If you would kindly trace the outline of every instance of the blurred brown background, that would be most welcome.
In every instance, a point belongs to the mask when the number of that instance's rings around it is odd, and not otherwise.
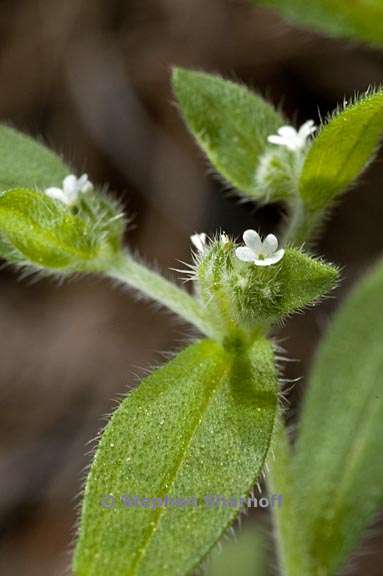
[[[4,1],[0,5],[0,119],[43,139],[68,159],[78,173],[86,171],[95,183],[109,182],[135,219],[126,239],[146,260],[158,262],[164,271],[190,258],[189,235],[196,231],[213,232],[218,226],[238,236],[246,226],[259,226],[266,232],[274,230],[283,214],[279,208],[264,208],[238,203],[216,180],[181,123],[168,84],[172,64],[218,72],[254,87],[276,104],[282,102],[285,113],[299,123],[326,113],[347,97],[383,80],[383,53],[295,29],[267,10],[251,8],[246,0],[164,0]],[[48,280],[33,284],[20,282],[13,270],[1,270],[0,297],[0,530],[0,574],[7,576],[55,576],[67,573],[79,494],[89,457],[89,444],[122,394],[135,385],[144,368],[162,361],[163,352],[180,347],[189,329],[99,279],[76,280],[59,288]],[[340,298],[383,250],[383,199],[381,195],[381,156],[331,217],[317,249],[344,268],[342,287],[336,293]],[[311,312],[290,321],[280,335],[289,354],[300,362],[289,365],[286,374],[292,378],[305,375],[319,338],[337,302],[333,299]],[[350,574],[382,575],[381,526],[350,568]],[[304,386],[304,378],[290,394],[293,422]]]

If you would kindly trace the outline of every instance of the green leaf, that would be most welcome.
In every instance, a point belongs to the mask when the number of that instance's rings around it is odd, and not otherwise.
[[[297,243],[306,240],[322,219],[325,212],[344,191],[351,186],[362,173],[374,157],[376,153],[383,134],[383,91],[379,90],[366,96],[341,110],[332,117],[322,128],[320,132],[311,145],[302,170],[299,184],[300,196],[303,203],[301,218],[295,238]]]
[[[311,146],[303,167],[300,182],[300,192],[305,205],[311,210],[321,210],[327,207],[339,194],[343,192],[357,179],[375,155],[383,134],[383,90],[370,94],[340,111],[323,127]]]
[[[253,529],[247,528],[232,541],[223,544],[223,550],[215,550],[212,555],[209,568],[207,572],[207,576],[265,576],[268,572],[267,567],[268,563],[267,554],[267,544],[264,538],[260,532]]]
[[[383,45],[383,29],[382,25],[383,15],[383,5],[381,0],[359,0],[355,1],[345,0],[303,0],[252,0],[256,3],[268,5],[279,10],[285,17],[305,26],[311,26],[318,31],[322,31],[332,36],[348,37],[377,45]]]
[[[339,276],[338,269],[334,266],[325,262],[322,260],[313,258],[296,249],[288,248],[281,262],[278,278],[281,287],[280,289],[281,297],[278,305],[279,315],[286,315],[314,304],[322,297],[335,287]]]
[[[316,574],[334,574],[360,540],[365,530],[383,503],[383,363],[382,346],[383,336],[382,305],[383,283],[383,265],[381,264],[362,281],[338,312],[321,346],[312,370],[307,396],[304,404],[295,458],[296,493],[299,499],[302,528],[308,540],[312,557],[317,570],[312,572]]]
[[[268,329],[270,323],[274,323],[289,315],[315,303],[336,285],[338,278],[337,268],[319,259],[313,258],[301,251],[293,248],[287,248],[283,257],[279,262],[269,266],[258,266],[251,262],[241,262],[235,254],[236,244],[227,237],[223,243],[219,238],[210,242],[196,262],[195,273],[197,297],[206,316],[219,333],[230,338],[238,329],[244,329],[245,334],[256,329]]]
[[[236,267],[235,271],[228,269],[227,273],[220,280],[216,278],[215,293],[221,288],[221,301],[224,292],[228,293],[228,299],[233,301],[235,321],[245,326],[252,327],[278,321],[289,315],[315,303],[335,286],[338,278],[338,272],[335,267],[320,260],[312,258],[299,250],[288,248],[282,260],[276,264],[265,267],[260,267],[250,263],[241,263],[234,261]],[[224,318],[225,310],[223,306],[220,317]],[[204,304],[208,310],[209,301]]]
[[[96,255],[99,259],[97,270],[101,268],[101,259],[120,251],[125,225],[125,220],[118,204],[104,193],[96,189],[82,196],[72,211],[57,201],[53,201],[43,196],[40,192],[51,186],[62,187],[64,178],[69,174],[70,170],[59,157],[47,148],[33,139],[7,126],[0,125],[0,191],[6,192],[1,198],[0,255],[13,263],[32,264],[38,267],[61,271],[65,269],[78,270],[89,269],[89,263]]]
[[[284,122],[283,117],[269,104],[260,97],[243,86],[210,74],[176,68],[173,72],[173,88],[181,109],[182,115],[189,129],[212,164],[227,181],[241,192],[252,197],[257,197],[256,169],[265,150],[271,148],[267,143],[267,136],[275,132]]]
[[[0,255],[15,263],[26,264],[32,264],[38,268],[44,268],[61,271],[68,268],[77,270],[86,269],[90,261],[100,256],[100,246],[93,242],[92,230],[87,228],[83,220],[73,214],[65,205],[51,199],[40,192],[27,189],[14,189],[0,195]]]
[[[0,125],[0,191],[4,191],[13,188],[37,188],[42,190],[51,186],[57,186],[61,187],[63,179],[70,172],[69,169],[59,157],[47,148],[33,139],[7,126]]]
[[[268,451],[276,409],[276,377],[271,345],[265,340],[258,340],[247,353],[235,357],[212,341],[203,341],[189,347],[169,363],[144,380],[142,384],[125,399],[110,421],[101,439],[86,486],[79,540],[74,559],[75,576],[133,575],[138,576],[179,576],[190,573],[209,551],[238,513],[239,498],[247,496],[261,470]],[[210,495],[236,498],[236,507],[208,507],[203,499]],[[123,505],[120,498],[125,495],[136,496],[150,507]],[[113,495],[112,509],[104,508],[100,503],[106,495]],[[179,505],[160,506],[158,498],[164,503],[166,496],[179,500]]]

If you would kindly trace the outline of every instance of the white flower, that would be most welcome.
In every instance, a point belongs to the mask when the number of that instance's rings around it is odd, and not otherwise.
[[[75,175],[71,174],[64,178],[62,188],[52,187],[45,189],[44,193],[51,198],[58,200],[69,206],[74,205],[78,200],[80,194],[93,190],[93,184],[89,180],[87,174],[83,174],[79,179]]]
[[[195,233],[197,234],[194,234],[190,237],[191,241],[194,246],[198,251],[198,252],[202,253],[205,251],[206,245],[207,237],[206,233],[199,233],[201,234]]]
[[[296,151],[300,150],[304,148],[310,135],[317,131],[313,120],[309,120],[300,127],[298,131],[293,126],[283,126],[278,129],[277,134],[268,136],[268,142],[277,145],[287,147],[289,150]]]
[[[238,259],[245,262],[252,262],[258,266],[268,266],[279,262],[283,257],[285,252],[283,248],[278,250],[278,239],[272,234],[268,235],[263,242],[257,232],[253,230],[246,230],[243,235],[243,239],[246,246],[236,248],[235,253]]]
[[[207,244],[208,238],[206,233],[196,233],[191,236],[190,239],[192,243],[199,253],[203,254],[207,248]],[[230,240],[226,233],[222,232],[219,236],[219,241],[222,246],[228,243]]]

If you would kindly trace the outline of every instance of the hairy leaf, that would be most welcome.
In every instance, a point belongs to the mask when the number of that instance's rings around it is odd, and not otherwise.
[[[236,272],[230,270],[226,278],[223,274],[221,281],[221,287],[216,279],[215,291],[221,288],[221,297],[224,291],[229,292],[229,299],[233,301],[235,310],[233,314],[237,322],[246,326],[258,326],[263,323],[274,322],[315,303],[335,286],[338,278],[338,272],[335,267],[318,259],[314,259],[299,250],[288,248],[282,260],[276,264],[264,267],[255,266],[251,263],[236,263]],[[225,310],[223,308],[221,316],[223,317]],[[208,301],[205,306],[208,310]]]
[[[299,500],[302,528],[306,535],[317,571],[312,573],[333,574],[361,539],[364,531],[383,503],[383,359],[382,350],[383,332],[382,305],[383,283],[383,266],[381,263],[357,288],[338,312],[321,347],[313,367],[302,415],[295,460],[296,490]]]
[[[283,117],[269,104],[260,97],[243,86],[210,74],[176,68],[173,73],[173,87],[185,122],[212,164],[227,181],[241,192],[253,197],[257,196],[256,170],[261,157],[267,147],[267,136],[275,132],[284,122]]]
[[[61,186],[63,180],[70,170],[59,157],[43,145],[28,136],[17,131],[5,125],[0,125],[0,191],[8,190],[12,188],[33,188],[44,189],[50,186]]]
[[[303,167],[299,184],[300,193],[305,213],[302,228],[297,234],[296,242],[305,240],[311,230],[315,228],[322,218],[323,214],[344,191],[354,183],[375,156],[381,139],[383,135],[383,90],[369,94],[338,112],[323,127],[311,146]]]
[[[276,380],[271,344],[260,339],[247,354],[233,356],[212,341],[203,341],[189,347],[169,363],[144,380],[142,384],[125,399],[110,421],[101,439],[86,487],[79,541],[75,555],[74,571],[77,576],[101,576],[113,574],[148,576],[178,576],[190,573],[207,553],[238,513],[239,498],[246,496],[260,472],[268,450],[276,408]],[[209,507],[204,500],[211,495],[237,499],[229,506]],[[135,495],[141,505],[133,505]]]
[[[32,264],[39,268],[45,268],[53,270],[74,269],[81,269],[86,268],[87,263],[98,255],[99,246],[93,244],[91,232],[80,218],[70,212],[66,206],[49,198],[40,192],[27,189],[14,189],[0,195],[0,255],[14,263]]]
[[[361,40],[376,45],[383,45],[383,29],[382,25],[383,15],[383,5],[381,0],[359,0],[355,1],[347,0],[298,0],[252,0],[256,3],[269,5],[281,11],[283,15],[294,22],[308,26],[333,36],[349,37],[357,40]]]
[[[300,190],[302,198],[307,206],[311,209],[319,210],[325,208],[361,174],[375,154],[383,134],[383,90],[368,95],[342,110],[329,120],[311,146],[302,171],[300,182]]]
[[[321,260],[312,258],[300,251],[291,248],[286,250],[285,255],[280,264],[280,273],[277,277],[281,287],[280,291],[281,295],[280,301],[278,305],[280,316],[293,313],[315,303],[328,292],[335,287],[338,280],[338,271],[336,267]]]

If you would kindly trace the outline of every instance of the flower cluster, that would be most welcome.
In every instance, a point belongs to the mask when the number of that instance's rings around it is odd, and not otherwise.
[[[283,258],[285,252],[284,249],[278,249],[278,239],[273,234],[269,234],[263,241],[257,232],[253,230],[246,230],[243,235],[245,246],[235,248],[235,254],[238,259],[244,262],[249,262],[262,267],[275,264]],[[207,250],[207,235],[205,233],[191,235],[191,242],[201,255]],[[227,234],[221,234],[220,237],[221,244],[225,244],[228,240]]]
[[[307,143],[308,138],[317,130],[313,120],[309,120],[300,127],[298,131],[293,126],[283,126],[278,129],[277,134],[268,136],[268,142],[276,145],[285,147],[294,152],[304,149]]]
[[[93,185],[88,178],[87,174],[84,174],[78,178],[75,175],[71,174],[64,178],[62,188],[52,187],[45,189],[44,193],[51,198],[58,200],[68,206],[72,206],[77,203],[80,195],[93,190]]]

